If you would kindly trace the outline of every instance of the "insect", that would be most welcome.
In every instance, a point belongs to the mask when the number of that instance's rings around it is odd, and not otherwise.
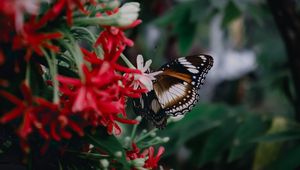
[[[212,66],[213,64],[213,59],[210,55],[201,54],[200,55],[196,55],[184,57],[179,58],[173,61],[162,66],[159,70],[161,73],[156,76],[156,80],[153,81],[153,90],[143,95],[139,98],[133,100],[134,111],[153,123],[154,126],[161,129],[165,127],[169,116],[175,116],[184,114],[190,111],[199,99],[199,94],[198,92],[204,82],[206,75]]]

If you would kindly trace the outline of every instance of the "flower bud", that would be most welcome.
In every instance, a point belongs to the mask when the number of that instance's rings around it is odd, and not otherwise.
[[[171,139],[169,137],[165,137],[161,140],[166,143],[167,142]]]
[[[141,121],[142,119],[142,117],[141,116],[137,116],[136,119],[137,121]]]
[[[130,3],[125,3],[119,10],[119,16],[117,20],[118,25],[121,26],[128,26],[134,22],[138,17],[138,13],[140,10],[140,4],[136,2],[128,2]]]
[[[117,157],[122,157],[122,152],[121,151],[117,151],[117,153],[116,151],[114,155]]]
[[[151,137],[155,137],[156,135],[156,133],[155,132],[151,132],[150,135]]]
[[[101,164],[103,168],[107,168],[109,165],[109,161],[106,159],[102,159],[100,160],[100,164]]]
[[[136,158],[138,159],[131,160],[131,162],[132,166],[136,168],[141,167],[143,167],[145,163],[145,158]]]

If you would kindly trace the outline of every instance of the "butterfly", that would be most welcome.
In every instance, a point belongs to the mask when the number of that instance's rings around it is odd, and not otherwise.
[[[156,80],[153,81],[153,88],[154,89],[144,94],[139,98],[133,100],[133,104],[135,113],[139,114],[143,117],[152,122],[154,126],[160,129],[165,127],[169,116],[175,116],[184,114],[190,111],[199,99],[199,90],[203,84],[205,79],[206,75],[213,65],[213,59],[210,55],[200,54],[198,55],[188,56],[179,58],[173,61],[162,66],[158,71],[161,71],[161,73],[155,76]]]

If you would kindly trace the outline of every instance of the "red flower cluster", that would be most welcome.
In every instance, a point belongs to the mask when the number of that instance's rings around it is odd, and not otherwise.
[[[60,90],[65,98],[66,98],[73,112],[79,115],[91,125],[94,126],[106,126],[108,129],[108,133],[113,134],[111,133],[119,134],[121,133],[121,129],[116,122],[131,124],[137,123],[137,120],[128,120],[125,111],[125,105],[126,97],[139,97],[143,90],[134,90],[131,84],[132,80],[127,78],[119,73],[120,71],[132,73],[139,73],[139,71],[121,66],[116,63],[96,58],[95,53],[91,53],[85,50],[82,50],[85,55],[86,61],[93,65],[90,69],[85,65],[81,66],[84,74],[84,80],[62,76],[59,76],[58,79],[61,84]]]
[[[40,20],[40,22],[35,26],[39,27],[43,26],[45,24],[49,21],[54,20],[60,14],[65,11],[66,13],[67,21],[68,25],[71,25],[72,23],[72,17],[74,8],[77,7],[82,13],[86,14],[90,13],[84,9],[84,2],[89,2],[94,5],[96,4],[95,0],[89,0],[82,2],[84,1],[78,0],[59,0],[55,2],[52,8],[47,11]]]
[[[158,167],[158,163],[161,157],[161,156],[164,152],[164,147],[159,147],[158,151],[155,157],[154,153],[154,149],[152,146],[147,149],[146,149],[141,153],[140,154],[140,150],[135,143],[132,143],[132,150],[126,152],[126,158],[129,160],[133,160],[141,158],[145,158],[146,159],[144,164],[143,167],[144,168],[150,169],[154,169]],[[135,170],[137,169],[133,167],[132,169]]]
[[[17,132],[21,139],[22,148],[27,152],[29,151],[29,147],[27,144],[27,137],[35,130],[46,140],[54,139],[54,140],[58,141],[62,138],[70,139],[72,135],[68,130],[71,130],[77,133],[78,135],[83,136],[83,132],[80,126],[73,121],[69,118],[72,113],[66,108],[62,108],[58,105],[50,102],[42,98],[33,96],[31,91],[24,82],[21,86],[21,91],[23,95],[23,100],[17,98],[9,93],[2,90],[0,91],[0,95],[16,105],[16,107],[2,116],[0,120],[1,123],[7,123],[13,120],[18,118],[23,117],[22,123]]]
[[[81,66],[81,70],[77,71],[83,73],[80,78],[68,77],[61,75],[57,77],[59,84],[60,99],[57,103],[53,103],[41,97],[35,96],[31,93],[30,87],[26,84],[21,84],[21,89],[23,100],[3,90],[0,91],[0,96],[15,104],[14,108],[1,116],[0,123],[7,123],[16,120],[21,120],[21,124],[17,132],[25,146],[29,135],[35,132],[39,133],[41,137],[48,141],[52,139],[57,141],[71,138],[73,132],[83,136],[85,127],[90,126],[95,127],[102,126],[107,127],[108,134],[121,134],[121,129],[117,122],[129,124],[134,124],[138,121],[128,119],[125,110],[127,97],[138,97],[147,90],[143,89],[134,89],[132,84],[134,76],[127,76],[131,74],[141,74],[140,70],[124,67],[116,62],[126,46],[132,46],[133,42],[124,35],[124,30],[138,25],[141,21],[137,20],[127,27],[121,28],[110,26],[105,26],[94,45],[101,45],[104,52],[104,56],[102,60],[95,52],[91,52],[83,48],[81,50],[84,56],[84,62]],[[39,5],[35,0],[21,1],[23,0],[4,0],[0,2],[0,29],[1,33],[0,38],[0,43],[12,43],[12,51],[20,50],[25,52],[25,60],[30,62],[33,53],[44,57],[44,52],[53,51],[57,56],[60,48],[50,41],[63,37],[63,34],[59,32],[50,33],[46,32],[44,26],[49,22],[57,19],[59,15],[66,13],[68,26],[72,23],[72,12],[76,7],[84,14],[90,13],[83,8],[87,2],[95,4],[94,0],[85,1],[79,0],[60,0],[54,1],[53,6],[38,18],[36,13],[29,11],[33,8],[38,11]],[[0,63],[4,63],[4,54],[0,46]],[[25,13],[29,15],[25,18],[30,18],[28,22],[19,21]],[[25,5],[31,5],[31,8],[25,8]],[[23,9],[21,13],[17,13],[19,9]],[[22,27],[16,29],[16,24]]]

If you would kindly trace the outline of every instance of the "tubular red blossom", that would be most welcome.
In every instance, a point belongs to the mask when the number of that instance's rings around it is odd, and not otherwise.
[[[6,123],[13,120],[21,118],[22,122],[17,132],[21,139],[21,144],[26,142],[29,135],[37,131],[43,139],[48,140],[53,139],[57,141],[64,139],[68,139],[72,137],[72,132],[75,132],[82,137],[83,133],[83,127],[80,126],[71,119],[72,113],[67,107],[63,108],[56,104],[54,104],[42,98],[33,96],[31,91],[27,85],[23,83],[21,87],[21,91],[23,95],[23,101],[10,94],[4,91],[0,91],[0,95],[16,105],[16,107],[2,116],[0,120],[1,123]]]
[[[135,143],[132,143],[132,149],[126,152],[126,156],[127,160],[134,160],[140,158],[146,158],[145,163],[143,167],[144,168],[150,169],[154,169],[158,167],[158,163],[161,157],[164,152],[164,147],[160,146],[159,148],[156,156],[154,156],[154,149],[152,146],[147,149],[146,149],[141,153],[140,154],[140,150]],[[131,169],[135,170],[136,168],[134,167]]]
[[[141,71],[137,69],[128,68],[120,65],[118,64],[114,64],[114,68],[119,71],[122,72],[128,73],[132,73],[141,74]]]
[[[133,46],[133,41],[132,41],[126,37],[122,29],[116,27],[110,26],[106,26],[104,30],[104,31],[101,32],[97,40],[96,41],[95,46],[101,45],[106,55],[112,57],[111,53],[112,54],[116,54],[116,50],[118,50],[122,52],[126,45],[127,46]],[[123,50],[120,50],[121,49]]]
[[[53,7],[46,12],[39,21],[39,22],[35,24],[35,27],[39,28],[43,26],[48,22],[53,20],[57,18],[59,14],[61,14],[65,9],[66,11],[67,22],[69,26],[72,25],[72,17],[74,8],[77,7],[82,13],[86,14],[90,13],[84,9],[84,3],[79,0],[58,0],[53,6]],[[89,1],[93,4],[95,4],[95,0],[91,0]]]
[[[159,147],[158,151],[156,156],[154,156],[154,149],[153,147],[149,147],[148,152],[148,158],[145,162],[145,163],[144,167],[147,168],[156,168],[158,165],[158,161],[160,160],[161,156],[164,152],[165,151],[164,147]]]
[[[126,154],[126,158],[129,160],[133,160],[139,158],[145,158],[143,157],[145,156],[140,154],[140,150],[135,143],[132,143],[132,150],[127,151]]]
[[[90,52],[87,50],[83,48],[81,48],[81,50],[84,56],[84,59],[93,65],[101,65],[103,62],[104,61],[99,58],[97,56],[95,52]]]
[[[14,37],[13,42],[13,49],[16,50],[23,49],[27,49],[26,52],[25,58],[27,62],[29,60],[33,52],[37,53],[38,55],[43,56],[42,48],[48,49],[54,51],[52,52],[57,52],[59,51],[59,47],[51,44],[50,40],[62,38],[62,34],[58,32],[52,33],[37,33],[30,31],[28,30],[30,29],[25,29],[23,34],[19,34]]]
[[[98,126],[106,126],[109,134],[115,134],[117,135],[121,133],[121,129],[117,122],[128,124],[133,124],[137,123],[136,121],[127,119],[125,111],[125,101],[126,95],[130,96],[131,93],[135,93],[131,87],[127,86],[122,86],[121,82],[126,82],[126,84],[130,84],[128,80],[116,72],[115,64],[111,64],[110,62],[97,58],[96,54],[83,49],[82,50],[84,58],[91,62],[93,68],[89,69],[86,65],[81,66],[84,74],[84,81],[80,79],[61,76],[56,77],[61,84],[60,90],[70,101],[72,112],[77,113],[85,120],[87,125]],[[140,97],[140,93],[135,95]],[[122,114],[122,118],[118,115]],[[134,69],[128,70],[135,71]]]
[[[9,18],[10,21],[14,23],[13,24],[15,28],[11,27],[14,28],[8,31],[11,31],[22,32],[23,30],[23,26],[24,22],[25,14],[37,15],[39,10],[40,5],[40,1],[34,0],[1,0],[0,3],[0,15],[5,15],[5,18]]]

